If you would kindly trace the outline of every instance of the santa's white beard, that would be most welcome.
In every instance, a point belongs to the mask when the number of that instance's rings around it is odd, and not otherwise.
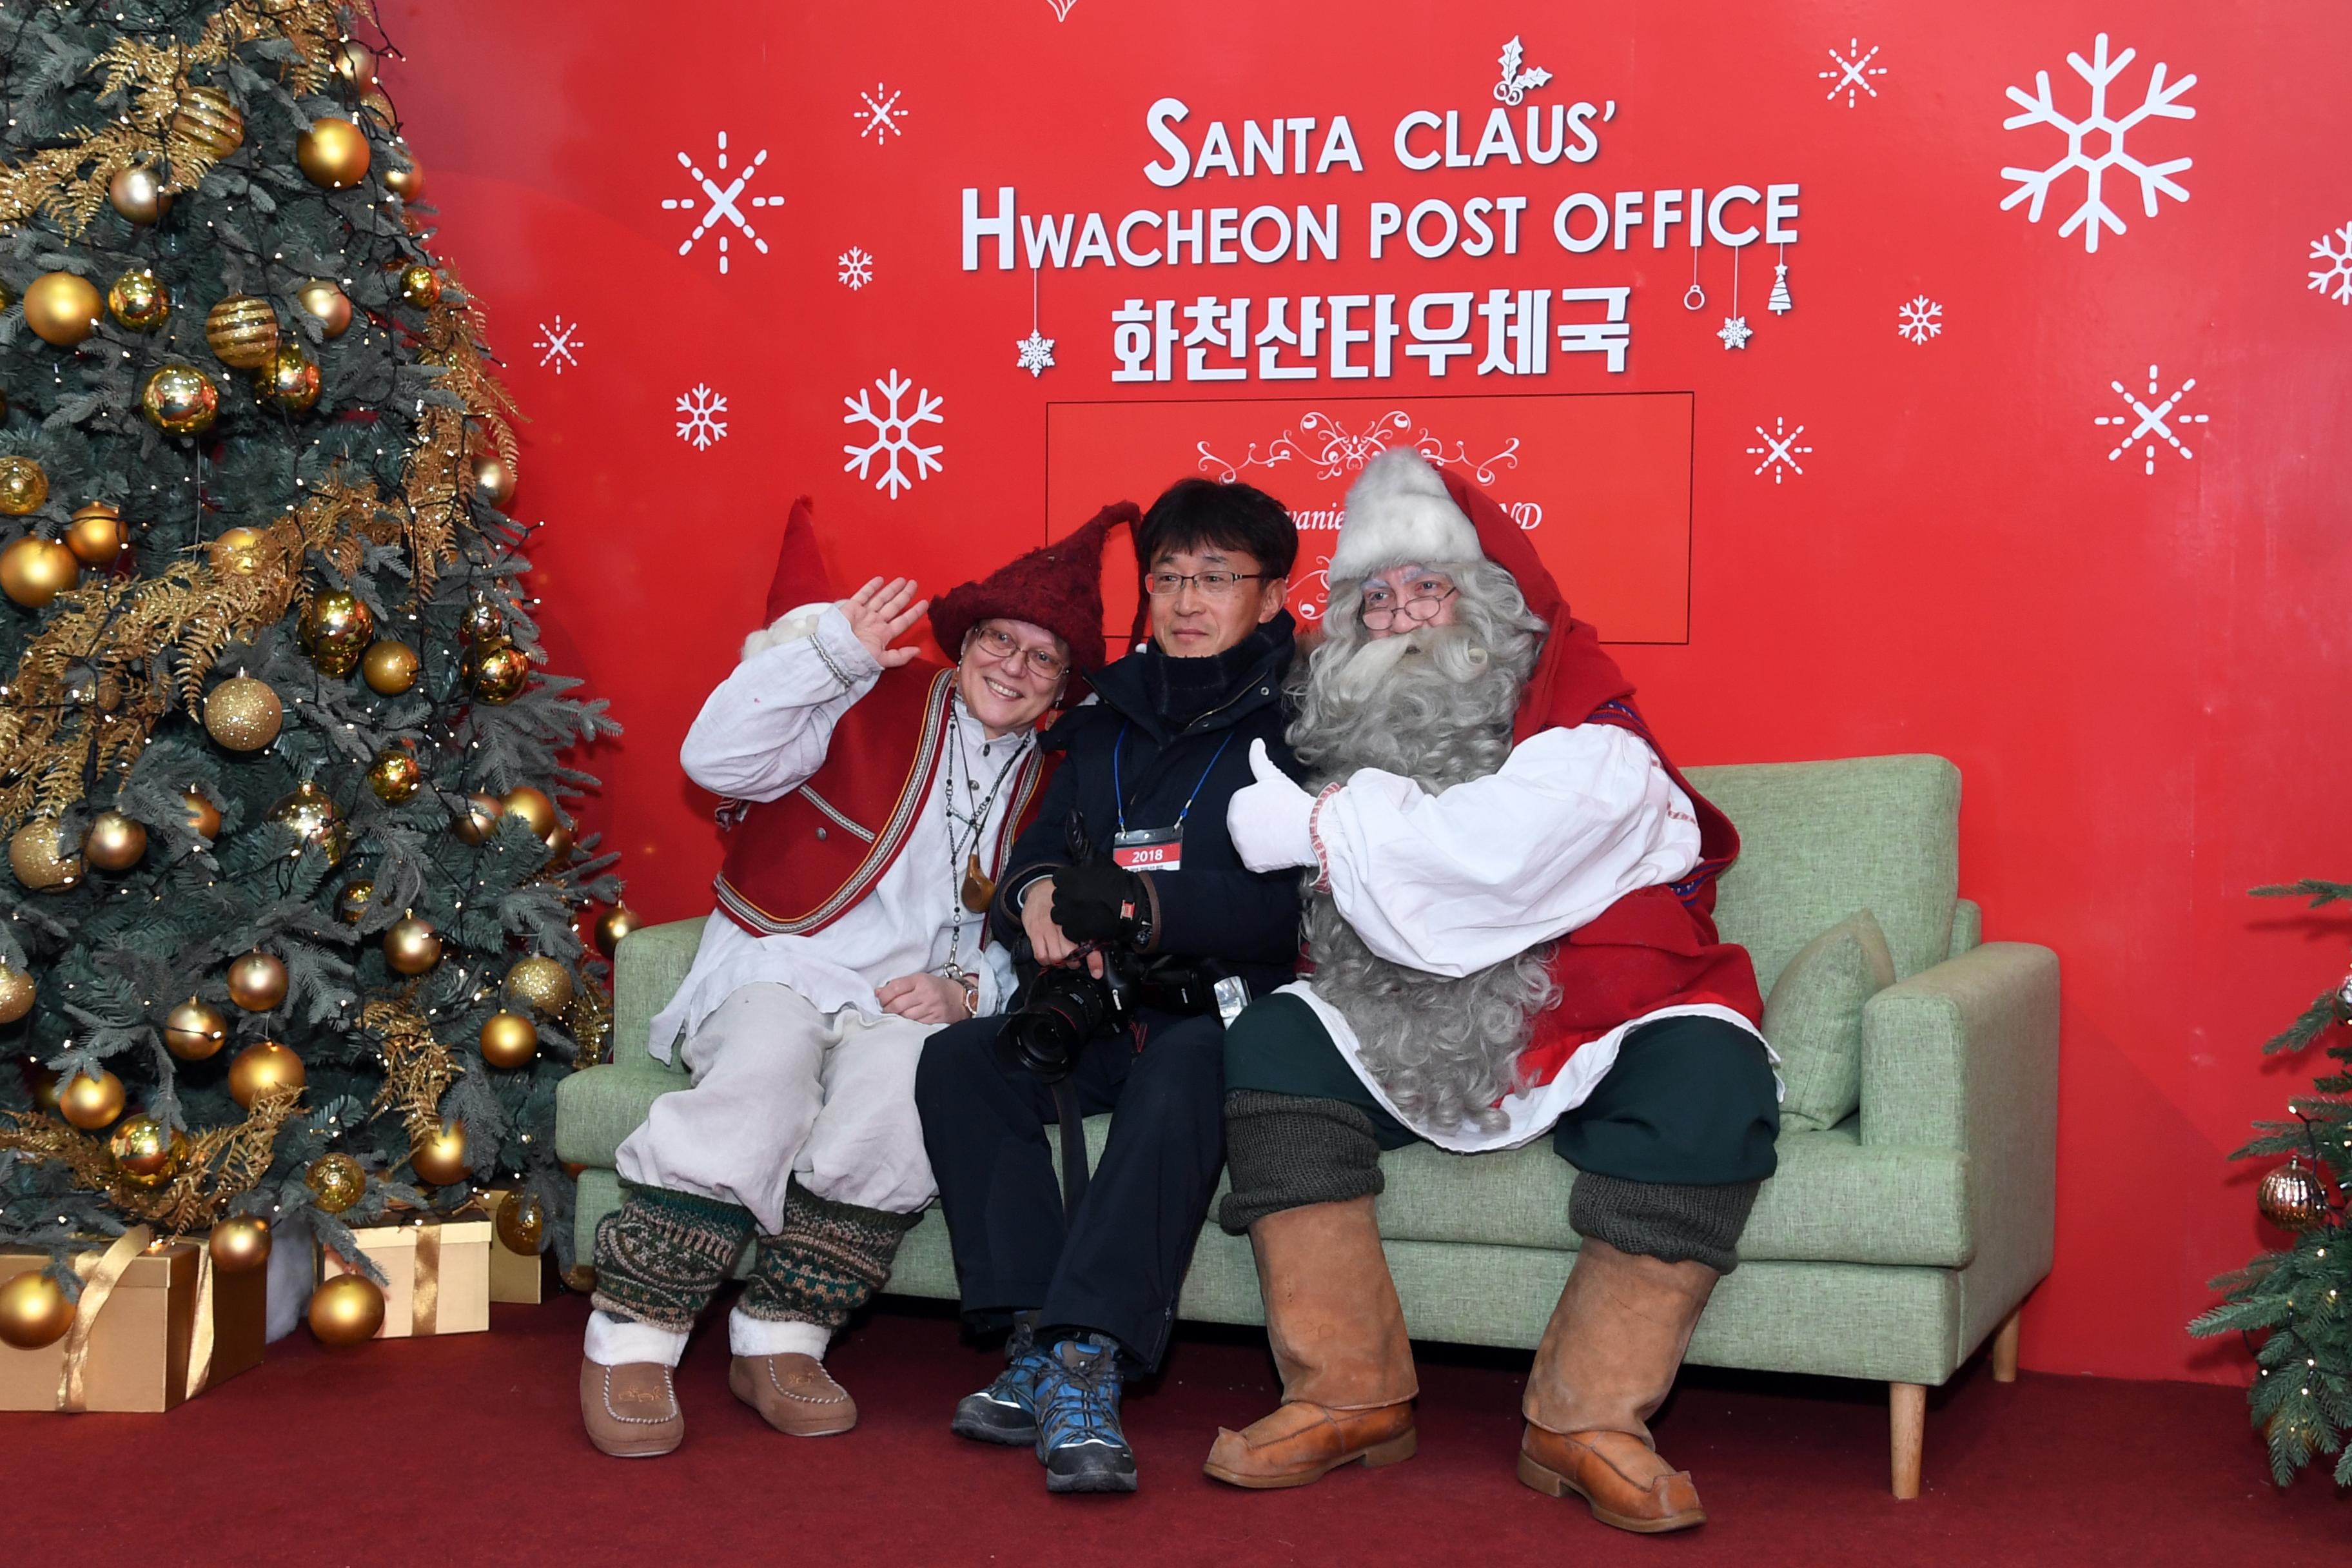
[[[1495,772],[1510,754],[1512,721],[1538,645],[1534,637],[1501,626],[1490,638],[1491,617],[1473,614],[1465,624],[1421,628],[1401,637],[1367,641],[1351,626],[1315,650],[1290,738],[1296,752],[1327,783],[1371,766],[1411,778],[1433,794]],[[1517,1064],[1536,1016],[1558,997],[1546,968],[1549,943],[1459,979],[1412,969],[1373,954],[1341,915],[1332,897],[1309,889],[1305,917],[1315,992],[1345,1016],[1358,1040],[1358,1058],[1409,1123],[1436,1131],[1496,1131],[1507,1122],[1496,1103],[1519,1086]]]

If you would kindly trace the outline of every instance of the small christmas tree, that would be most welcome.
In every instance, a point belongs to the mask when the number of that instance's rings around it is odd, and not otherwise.
[[[598,1049],[610,1016],[574,921],[619,887],[555,799],[595,783],[558,758],[615,727],[542,668],[517,525],[504,512],[517,480],[509,403],[488,368],[479,317],[415,217],[422,179],[376,80],[367,7],[312,0],[117,0],[0,11],[0,88],[10,108],[0,172],[0,285],[21,306],[0,321],[0,826],[13,872],[0,885],[0,1046],[22,1068],[0,1071],[0,1242],[68,1249],[142,1221],[174,1234],[236,1220],[249,1261],[260,1221],[310,1216],[324,1241],[369,1272],[345,1229],[398,1210],[451,1212],[494,1178],[521,1188],[512,1234],[544,1237],[569,1265],[572,1191],[551,1143],[556,1080]]]
[[[2333,1029],[2326,1055],[2344,1066],[2315,1079],[2315,1092],[2290,1100],[2292,1121],[2256,1123],[2257,1136],[2232,1154],[2233,1159],[2288,1157],[2262,1182],[2257,1201],[2264,1219],[2295,1235],[2289,1248],[2263,1254],[2245,1267],[2210,1281],[2227,1300],[2191,1323],[2190,1332],[2206,1337],[2237,1331],[2253,1338],[2258,1373],[2250,1394],[2252,1422],[2266,1438],[2274,1479],[2283,1486],[2317,1456],[2341,1453],[2333,1476],[2338,1486],[2352,1486],[2352,1226],[2347,1226],[2344,1195],[2352,1175],[2352,1034],[2338,1026],[2352,1021],[2352,977],[2317,997],[2291,1026],[2264,1044],[2264,1055],[2297,1052]],[[2291,886],[2256,889],[2256,896],[2307,896],[2313,909],[2352,899],[2352,885],[2306,879]]]

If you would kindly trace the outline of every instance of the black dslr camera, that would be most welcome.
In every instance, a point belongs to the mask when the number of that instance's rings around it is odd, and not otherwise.
[[[1091,942],[1076,948],[1075,966],[1043,970],[1030,986],[1021,1005],[1008,1015],[998,1038],[998,1051],[1008,1065],[1024,1069],[1042,1081],[1052,1084],[1066,1078],[1086,1043],[1107,1028],[1125,1020],[1132,1004],[1134,979],[1131,956],[1111,945]],[[1098,953],[1103,960],[1104,975],[1097,979],[1084,963],[1087,955]]]

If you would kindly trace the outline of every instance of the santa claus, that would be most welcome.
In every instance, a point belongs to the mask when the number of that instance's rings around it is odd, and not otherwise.
[[[1736,1265],[1738,1241],[1761,1181],[1773,1172],[1779,1089],[1748,954],[1717,936],[1713,882],[1737,855],[1737,833],[1664,757],[1591,627],[1574,619],[1527,538],[1488,497],[1406,449],[1376,458],[1351,490],[1333,559],[1324,639],[1310,658],[1289,740],[1314,777],[1304,789],[1269,766],[1229,804],[1232,837],[1251,868],[1310,867],[1306,932],[1312,976],[1251,1006],[1227,1035],[1228,1229],[1251,1236],[1285,1404],[1244,1430],[1221,1432],[1205,1467],[1212,1477],[1249,1489],[1300,1486],[1352,1459],[1381,1466],[1413,1454],[1415,1380],[1405,1324],[1374,1221],[1380,1152],[1420,1139],[1464,1153],[1517,1146],[1546,1133],[1577,1171],[1569,1215],[1582,1246],[1534,1359],[1518,1475],[1538,1491],[1582,1496],[1603,1522],[1643,1532],[1685,1529],[1706,1518],[1688,1476],[1657,1456],[1646,1422],[1664,1399],[1715,1281]]]

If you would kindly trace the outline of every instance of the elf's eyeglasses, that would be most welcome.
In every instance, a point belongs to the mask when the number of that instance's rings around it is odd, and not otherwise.
[[[1018,658],[1020,668],[1042,680],[1050,682],[1059,680],[1069,668],[1067,662],[1046,649],[1039,647],[1024,647],[1011,635],[999,627],[991,626],[976,628],[972,635],[973,641],[985,657],[1003,662],[1010,662]]]

